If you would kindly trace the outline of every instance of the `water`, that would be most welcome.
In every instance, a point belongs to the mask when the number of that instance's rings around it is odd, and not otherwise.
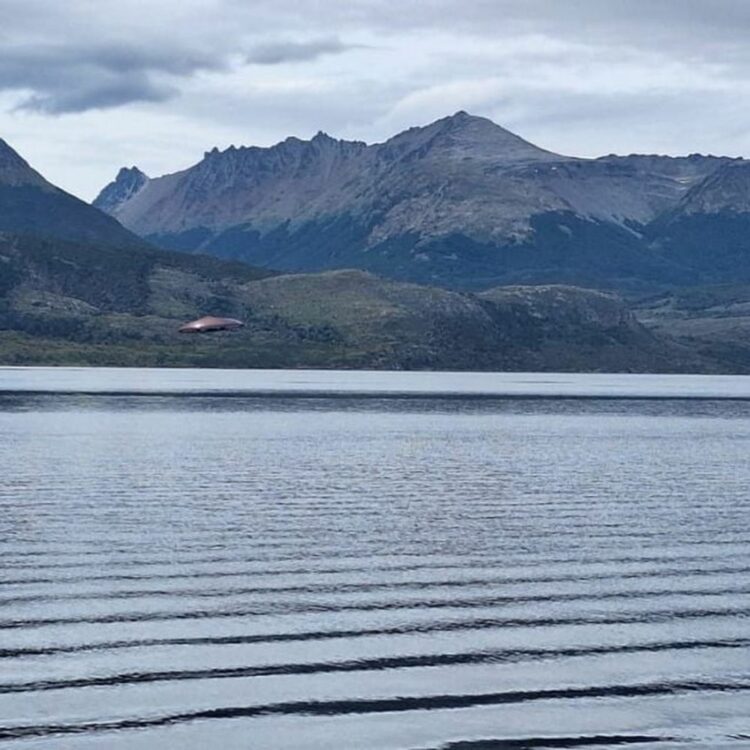
[[[90,750],[241,748],[404,750],[572,747],[750,748],[750,461],[750,379],[715,377],[236,372],[3,369],[0,380],[0,747]]]

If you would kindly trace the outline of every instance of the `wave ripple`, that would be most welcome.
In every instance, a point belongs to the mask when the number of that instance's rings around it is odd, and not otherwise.
[[[250,398],[170,394],[152,398],[18,393],[0,406],[0,746],[50,750],[247,748],[374,750],[504,750],[599,747],[740,747],[750,736],[746,707],[750,690],[750,533],[746,528],[750,502],[750,411],[744,401],[637,400],[637,381],[628,381],[629,400],[417,398]]]

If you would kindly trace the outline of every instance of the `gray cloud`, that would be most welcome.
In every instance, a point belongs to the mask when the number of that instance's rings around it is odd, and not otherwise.
[[[142,75],[120,76],[114,80],[101,82],[99,86],[90,82],[84,87],[79,86],[66,91],[56,91],[52,93],[39,93],[31,95],[18,105],[16,109],[48,114],[78,113],[96,109],[107,109],[135,102],[162,102],[172,98],[179,92],[176,88],[150,81]]]
[[[745,0],[420,0],[405,4],[402,0],[194,0],[64,0],[0,0],[0,132],[26,152],[44,144],[38,166],[73,190],[91,196],[121,163],[141,162],[150,174],[180,169],[214,145],[243,144],[269,145],[291,134],[307,138],[320,128],[336,136],[374,141],[462,108],[491,118],[550,149],[584,155],[613,151],[718,151],[750,154],[750,46],[745,42],[750,23],[750,3]]]
[[[316,30],[316,24],[288,39],[289,24],[297,25],[282,3],[276,8],[263,2],[232,10],[232,0],[165,0],[158,4],[145,4],[136,0],[106,0],[94,6],[84,0],[23,0],[2,0],[4,29],[0,30],[0,91],[20,91],[28,94],[15,108],[56,114],[106,108],[139,102],[159,102],[175,97],[188,79],[200,74],[231,70],[238,65],[312,61],[324,55],[340,54],[350,48],[338,36]]]
[[[17,109],[57,114],[115,107],[134,102],[161,102],[179,93],[176,87],[161,79],[164,75],[175,76],[192,75],[196,70],[218,68],[216,61],[195,56],[172,57],[164,52],[119,46],[75,48],[70,46],[39,45],[31,48],[6,46],[0,59],[0,89],[14,89],[31,92],[18,103]]]
[[[324,55],[343,53],[355,45],[346,45],[337,37],[325,37],[304,42],[290,41],[279,41],[260,44],[251,49],[246,56],[246,60],[250,63],[266,65],[272,65],[290,62],[301,62],[314,60]]]
[[[135,102],[159,102],[172,98],[180,91],[171,80],[187,77],[204,70],[220,70],[226,66],[226,61],[202,51],[172,47],[149,48],[115,42],[109,45],[98,44],[79,46],[69,42],[64,44],[43,43],[6,45],[0,58],[0,89],[26,91],[31,92],[17,105],[17,109],[57,114],[115,107]]]
[[[591,46],[648,50],[685,59],[710,61],[745,76],[750,58],[745,32],[750,26],[750,4],[743,0],[586,0],[423,0],[405,4],[398,0],[318,0],[314,3],[300,3],[296,0],[204,0],[166,0],[154,5],[132,0],[104,0],[94,6],[85,0],[3,0],[4,45],[0,63],[0,89],[28,92],[18,107],[51,113],[76,112],[140,102],[161,102],[177,96],[187,80],[199,74],[232,70],[237,64],[272,65],[293,62],[312,62],[367,45],[341,40],[349,36],[382,37],[387,45],[397,35],[442,34],[433,51],[436,56],[462,51],[471,56],[474,40],[494,41],[499,45],[523,35],[543,35],[552,40]]]
[[[714,41],[724,44],[743,44],[750,21],[750,5],[744,0],[608,0],[427,0],[404,3],[399,0],[319,0],[314,3],[300,3],[293,0],[254,0],[248,16],[266,24],[281,23],[288,29],[354,29],[363,27],[383,32],[430,30],[462,31],[483,36],[503,37],[526,32],[541,32],[591,41],[595,37],[636,46],[660,46],[666,43],[682,49],[689,48],[699,54]],[[240,13],[249,5],[244,0],[224,0],[227,8]]]

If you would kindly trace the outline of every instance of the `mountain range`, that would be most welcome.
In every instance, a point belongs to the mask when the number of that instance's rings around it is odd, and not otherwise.
[[[609,157],[588,162],[556,156],[531,145],[487,121],[460,114],[425,128],[414,129],[378,146],[341,143],[321,134],[309,142],[289,140],[272,149],[236,149],[208,154],[198,166],[179,175],[151,180],[134,168],[123,170],[97,201],[92,207],[49,183],[4,141],[0,141],[0,364],[65,364],[418,368],[424,369],[750,372],[750,284],[742,284],[741,265],[732,261],[744,253],[743,222],[748,209],[744,161],[713,157]],[[379,199],[383,211],[360,246],[353,235],[337,247],[321,239],[329,229],[319,212],[335,210],[335,198],[371,211]],[[153,222],[159,217],[182,238],[210,223],[216,240],[175,251],[154,245],[170,235],[133,219],[140,204]],[[240,318],[247,324],[241,333],[186,337],[176,333],[181,323],[208,313]],[[637,276],[633,258],[650,257],[650,271],[679,268],[698,282],[733,272],[733,284],[674,288],[654,275]],[[451,226],[464,226],[450,261],[453,272],[427,285],[409,278],[436,271],[432,256]],[[506,277],[524,276],[553,283],[496,286],[473,274],[479,265],[488,270],[509,247],[520,265],[505,264]],[[276,233],[278,257],[263,268],[246,264],[241,243]],[[569,284],[582,276],[584,257],[597,260],[595,287],[628,280],[629,296]],[[538,223],[552,218],[563,243],[542,249]],[[249,208],[265,218],[265,233],[232,223]],[[576,241],[588,233],[594,237],[617,237],[620,244],[598,246],[597,253]],[[700,236],[724,241],[724,252],[702,252]],[[442,173],[444,194],[432,195],[427,188]],[[703,278],[695,270],[699,262],[715,269]],[[500,200],[511,184],[518,200]],[[734,222],[731,237],[715,229]],[[650,294],[633,296],[636,281]],[[403,237],[418,236],[416,252]],[[230,253],[230,236],[240,243]]]
[[[297,272],[356,267],[396,279],[460,289],[485,289],[499,284],[564,283],[640,292],[710,282],[750,280],[750,256],[744,238],[750,223],[750,163],[739,159],[694,154],[683,157],[635,155],[581,159],[545,151],[486,119],[460,112],[423,127],[412,128],[378,144],[339,140],[320,132],[308,142],[291,137],[270,148],[247,147],[210,150],[198,164],[173,174],[151,179],[135,167],[122,170],[93,203],[139,236],[161,247],[241,260],[257,266]]]

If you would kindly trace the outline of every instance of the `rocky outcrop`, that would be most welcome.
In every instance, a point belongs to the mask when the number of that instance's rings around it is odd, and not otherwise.
[[[97,208],[109,214],[115,214],[121,206],[133,198],[145,185],[148,181],[148,176],[136,167],[127,168],[123,167],[116,176],[115,180],[103,189],[93,204]]]

